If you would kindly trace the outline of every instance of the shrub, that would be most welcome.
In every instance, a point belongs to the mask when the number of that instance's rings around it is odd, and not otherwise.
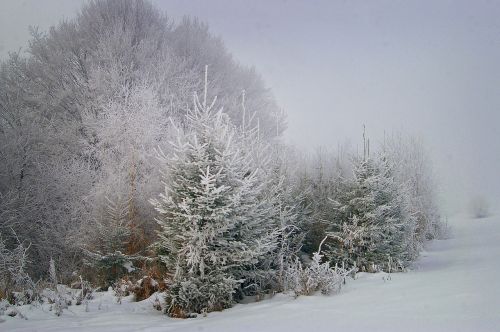
[[[317,252],[313,254],[312,262],[309,266],[304,268],[302,264],[298,258],[289,266],[285,273],[285,291],[293,291],[296,296],[305,295],[311,295],[318,291],[326,295],[340,290],[342,283],[344,283],[347,275],[352,272],[341,268],[336,267],[332,269],[328,261],[323,263],[322,262],[323,256],[321,253],[321,246],[327,238],[325,237],[321,243]]]

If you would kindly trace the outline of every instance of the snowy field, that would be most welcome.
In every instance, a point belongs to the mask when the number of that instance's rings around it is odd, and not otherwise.
[[[120,306],[110,293],[99,293],[89,306],[87,313],[82,306],[73,306],[60,317],[39,308],[22,310],[29,320],[2,316],[8,321],[0,323],[0,331],[212,331],[216,332],[227,331],[408,331],[500,331],[500,217],[482,219],[456,218],[449,221],[453,228],[453,235],[451,239],[431,242],[414,266],[413,272],[392,274],[389,281],[387,274],[359,274],[357,280],[349,282],[340,293],[330,296],[317,296],[294,298],[280,294],[269,300],[248,304],[240,304],[231,309],[192,319],[181,320],[169,318],[152,308],[152,299],[135,304],[126,298]]]

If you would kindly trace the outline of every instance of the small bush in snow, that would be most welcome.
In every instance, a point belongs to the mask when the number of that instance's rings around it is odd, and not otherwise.
[[[7,300],[3,299],[1,300],[0,301],[0,316],[4,315],[7,309],[10,305],[10,304]]]
[[[155,310],[162,311],[163,309],[162,305],[159,298],[157,297],[159,296],[156,296],[153,304],[153,307]]]
[[[72,294],[67,289],[64,285],[59,285],[57,282],[57,276],[55,264],[53,259],[51,258],[49,263],[49,267],[50,287],[52,288],[44,290],[44,294],[48,301],[48,302],[52,304],[50,310],[54,312],[58,317],[62,314],[64,309],[67,309],[72,303]]]
[[[121,279],[113,284],[113,288],[115,295],[117,298],[117,303],[121,304],[123,297],[130,295],[130,294],[134,288],[134,286],[130,280],[126,279]]]
[[[80,305],[83,304],[87,305],[88,301],[92,299],[93,297],[93,291],[94,291],[89,282],[82,279],[84,278],[80,277],[80,279],[79,286],[80,290],[76,295],[76,305]]]
[[[218,275],[199,277],[190,277],[178,278],[169,286],[166,298],[167,310],[170,317],[185,318],[193,317],[196,313],[203,313],[222,310],[233,306],[233,294],[238,282],[231,278],[218,274]]]
[[[293,291],[296,296],[305,295],[311,295],[318,291],[325,295],[339,291],[346,277],[351,271],[336,267],[332,269],[328,261],[323,263],[322,262],[321,246],[326,239],[325,237],[318,250],[318,251],[313,254],[312,262],[309,266],[304,268],[302,264],[298,258],[289,266],[285,273],[285,291]]]
[[[138,281],[137,281],[133,289],[134,296],[136,301],[140,301],[148,298],[156,292],[165,289],[164,281],[158,282],[153,277],[149,276],[145,276]]]

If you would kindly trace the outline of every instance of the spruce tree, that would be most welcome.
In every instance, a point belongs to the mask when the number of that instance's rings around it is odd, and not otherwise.
[[[195,94],[193,109],[188,112],[184,133],[179,132],[179,139],[173,146],[173,153],[168,156],[160,152],[160,158],[164,165],[164,177],[165,191],[152,202],[159,214],[157,221],[160,227],[159,239],[156,245],[160,259],[172,274],[166,298],[167,312],[170,316],[185,317],[191,314],[223,309],[232,306],[235,290],[258,265],[264,255],[272,251],[275,245],[272,236],[265,224],[270,212],[268,204],[261,199],[264,188],[259,178],[260,170],[254,167],[252,156],[241,148],[242,136],[240,131],[233,127],[222,110],[214,111],[216,97],[211,104],[207,104],[206,84],[203,102]]]
[[[409,239],[414,233],[414,221],[408,212],[406,194],[405,189],[403,184],[398,183],[394,175],[394,170],[389,159],[383,154],[378,157],[378,180],[374,194],[375,203],[377,207],[375,212],[381,226],[381,237],[377,244],[376,248],[371,255],[371,260],[375,262],[382,268],[386,270],[391,271],[404,268],[413,258],[412,250],[409,246]]]
[[[127,251],[127,245],[131,237],[133,230],[131,226],[129,214],[129,200],[118,197],[112,200],[106,197],[106,205],[104,215],[99,222],[96,223],[96,227],[93,232],[87,235],[90,238],[85,242],[90,243],[84,248],[85,260],[86,265],[91,267],[92,272],[97,272],[97,276],[101,285],[105,288],[110,286],[121,277],[134,270],[133,262],[141,257],[136,253],[130,255]]]
[[[376,208],[375,195],[376,186],[378,181],[378,174],[376,166],[372,159],[355,160],[354,167],[354,175],[353,179],[343,179],[339,193],[334,202],[336,210],[335,218],[332,222],[331,231],[327,233],[334,242],[327,245],[329,246],[328,255],[331,260],[337,263],[345,263],[351,266],[355,266],[363,270],[368,269],[372,264],[368,258],[375,249],[377,242],[381,239],[382,231],[381,226],[375,212]]]
[[[409,240],[413,235],[414,229],[411,217],[407,214],[406,203],[403,188],[395,180],[391,166],[386,157],[382,156],[377,158],[366,158],[354,160],[354,175],[352,179],[342,179],[338,196],[333,201],[336,212],[328,233],[331,238],[328,254],[330,259],[337,263],[346,263],[350,266],[354,266],[363,271],[392,270],[402,268],[413,258]]]

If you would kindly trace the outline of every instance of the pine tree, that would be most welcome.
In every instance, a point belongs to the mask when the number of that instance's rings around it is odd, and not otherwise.
[[[407,136],[400,134],[395,134],[387,139],[384,145],[384,151],[391,162],[395,177],[400,184],[404,189],[408,212],[414,220],[416,224],[415,234],[411,240],[415,256],[422,248],[424,242],[431,239],[443,235],[442,232],[446,232],[446,228],[441,221],[439,210],[437,206],[436,191],[436,185],[431,163],[425,148],[421,140],[415,137]]]
[[[259,178],[261,172],[253,166],[252,156],[241,148],[241,132],[232,126],[222,110],[214,111],[215,99],[208,105],[206,85],[202,103],[195,94],[193,109],[188,112],[185,133],[179,132],[179,139],[173,146],[173,153],[167,156],[160,152],[160,158],[164,165],[164,176],[165,192],[152,202],[159,214],[157,221],[160,226],[159,239],[156,245],[159,257],[172,274],[167,294],[167,312],[172,316],[186,317],[190,314],[223,309],[232,306],[234,292],[256,268],[264,255],[272,251],[275,245],[272,236],[265,224],[270,212],[267,203],[262,201],[263,185]]]
[[[308,212],[305,199],[305,194],[297,184],[290,169],[289,158],[289,153],[283,143],[277,142],[272,147],[272,162],[269,166],[270,171],[267,176],[268,180],[266,185],[267,189],[267,196],[266,201],[272,204],[274,210],[271,221],[271,224],[276,235],[277,246],[273,254],[268,256],[264,264],[270,274],[267,287],[275,291],[283,291],[285,286],[286,271],[296,260],[303,245],[306,233],[305,229],[309,226],[306,222],[308,218],[304,215]]]
[[[404,268],[415,256],[410,241],[415,232],[415,220],[410,214],[408,207],[408,202],[406,188],[396,180],[393,167],[391,161],[383,154],[378,157],[378,169],[379,173],[378,182],[375,193],[375,202],[377,206],[376,213],[382,227],[382,238],[378,243],[372,257],[372,261],[377,261],[379,265],[385,265],[383,268],[390,271]]]
[[[409,239],[414,235],[414,229],[411,217],[407,213],[403,188],[396,182],[390,164],[386,157],[375,158],[362,158],[354,161],[354,177],[350,179],[342,179],[341,188],[337,197],[332,201],[335,206],[336,213],[330,229],[329,236],[334,240],[329,243],[329,258],[337,263],[346,263],[350,266],[354,266],[363,271],[392,270],[403,267],[413,258]]]
[[[133,261],[141,257],[138,254],[130,255],[126,253],[127,244],[130,239],[132,230],[130,226],[129,209],[129,201],[119,197],[113,200],[106,197],[107,204],[104,217],[96,225],[95,232],[90,234],[91,239],[88,240],[89,245],[84,250],[86,257],[86,263],[98,272],[100,280],[104,287],[112,285],[116,280],[134,269],[133,265]]]
[[[354,179],[343,179],[340,192],[334,203],[336,210],[335,220],[331,221],[333,224],[331,230],[328,234],[334,243],[329,243],[328,255],[332,261],[341,263],[345,262],[349,266],[354,266],[365,270],[372,263],[367,260],[369,253],[375,250],[376,244],[382,236],[381,228],[376,217],[375,212],[376,206],[374,194],[375,188],[378,178],[374,162],[370,159],[364,159],[354,162]]]

